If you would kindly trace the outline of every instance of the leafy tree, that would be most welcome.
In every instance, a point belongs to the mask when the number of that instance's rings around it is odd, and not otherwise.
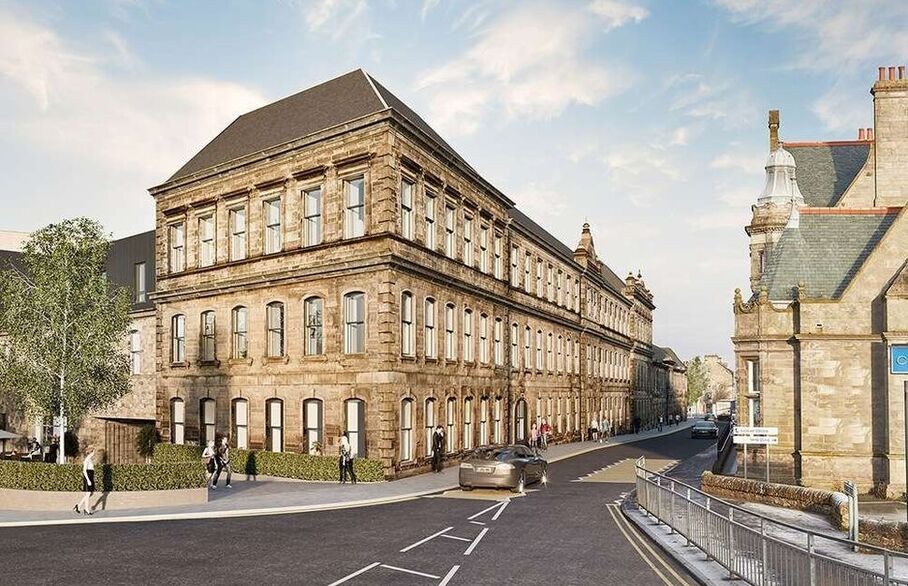
[[[150,423],[142,426],[136,436],[135,445],[136,450],[140,456],[144,457],[147,461],[151,459],[154,453],[155,447],[160,441],[160,435],[154,424]]]
[[[700,397],[707,393],[709,386],[709,372],[699,355],[690,360],[687,365],[688,395],[688,404],[693,405],[697,403]]]
[[[84,217],[50,225],[35,232],[24,246],[20,269],[14,267],[0,273],[0,330],[4,335],[5,351],[0,354],[0,382],[32,419],[62,414],[73,428],[85,414],[108,406],[129,391],[128,357],[123,342],[129,332],[129,295],[125,288],[113,288],[106,277],[105,262],[110,247],[99,223]],[[67,436],[62,434],[58,458],[59,463],[65,462]]]

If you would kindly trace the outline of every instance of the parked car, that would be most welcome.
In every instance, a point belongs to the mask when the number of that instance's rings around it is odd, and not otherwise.
[[[691,429],[691,438],[718,438],[718,428],[715,422],[711,421],[705,420],[696,423]]]
[[[471,456],[460,464],[459,473],[459,485],[464,490],[471,490],[476,487],[495,488],[507,488],[515,492],[523,492],[525,487],[536,482],[546,483],[547,479],[547,462],[530,448],[522,445],[507,445],[505,446],[486,446],[477,448]]]

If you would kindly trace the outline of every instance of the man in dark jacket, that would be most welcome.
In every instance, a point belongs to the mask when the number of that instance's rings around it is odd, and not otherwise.
[[[432,436],[432,467],[434,472],[441,472],[443,468],[442,465],[442,461],[445,448],[445,437],[443,429],[441,425],[437,425]]]

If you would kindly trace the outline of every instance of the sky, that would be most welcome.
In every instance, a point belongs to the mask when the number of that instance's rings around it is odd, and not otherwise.
[[[153,202],[146,189],[161,183],[238,115],[361,66],[427,120],[475,169],[569,247],[576,246],[583,222],[591,223],[598,256],[620,275],[640,271],[655,300],[655,343],[670,346],[684,359],[712,352],[732,358],[733,289],[748,290],[748,240],[744,230],[762,186],[767,150],[766,110],[780,108],[783,140],[855,139],[859,127],[872,127],[871,87],[878,67],[901,64],[908,53],[908,2],[789,0],[589,0],[564,2],[427,0],[197,1],[158,0],[0,1],[0,170],[5,186],[0,192],[0,230],[29,231],[66,217],[96,217],[115,238],[154,228]]]

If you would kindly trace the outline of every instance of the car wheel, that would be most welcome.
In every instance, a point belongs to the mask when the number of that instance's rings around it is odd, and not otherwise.
[[[511,490],[516,493],[523,493],[525,489],[525,483],[526,485],[525,476],[525,472],[521,472],[518,481],[517,485],[513,488]]]
[[[460,485],[460,489],[463,491],[472,491],[474,487],[470,486],[462,485]]]

